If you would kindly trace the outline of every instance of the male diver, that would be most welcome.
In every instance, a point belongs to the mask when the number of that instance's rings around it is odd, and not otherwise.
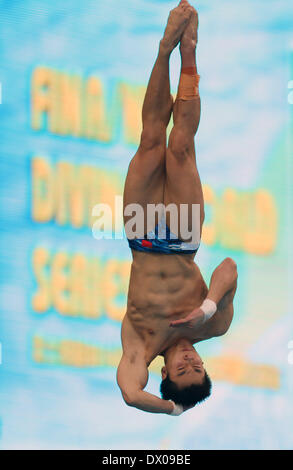
[[[193,346],[198,342],[226,334],[233,317],[233,300],[237,285],[237,266],[231,258],[226,258],[214,271],[208,288],[194,259],[199,246],[182,238],[170,239],[168,218],[162,218],[152,232],[156,234],[151,240],[147,237],[128,239],[133,258],[129,287],[127,309],[122,325],[122,341],[123,353],[117,372],[117,381],[125,401],[129,405],[148,412],[178,415],[206,399],[211,394],[211,381],[205,370],[203,362]],[[175,205],[180,212],[180,204],[200,205],[200,235],[204,218],[204,205],[202,187],[196,164],[194,138],[200,121],[200,98],[198,90],[199,76],[197,72],[195,54],[197,42],[198,18],[196,10],[185,0],[181,0],[178,6],[171,10],[163,37],[160,41],[158,55],[150,77],[142,109],[143,128],[139,147],[129,166],[124,191],[124,221],[126,225],[131,216],[126,209],[135,203],[146,209],[149,204]],[[144,390],[148,381],[148,366],[159,355],[163,356],[165,364],[162,369],[161,398]],[[170,93],[169,70],[170,55],[180,41],[181,71],[177,96],[174,103]],[[166,146],[166,131],[172,112],[174,124]],[[160,238],[157,231],[160,224],[165,224],[166,238]]]

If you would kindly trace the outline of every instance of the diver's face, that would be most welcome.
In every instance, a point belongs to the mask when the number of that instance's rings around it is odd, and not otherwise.
[[[163,376],[168,374],[171,381],[176,383],[179,388],[184,388],[193,384],[202,384],[205,376],[205,372],[201,358],[192,345],[182,342],[172,349],[166,357],[165,370],[164,374],[162,370]]]

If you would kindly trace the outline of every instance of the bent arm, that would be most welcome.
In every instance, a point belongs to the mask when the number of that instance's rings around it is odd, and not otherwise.
[[[214,271],[211,278],[209,289],[208,293],[207,298],[214,301],[218,305],[219,303],[224,297],[228,292],[233,290],[237,281],[238,274],[237,273],[237,266],[235,262],[230,258],[226,258]]]
[[[128,405],[135,407],[141,410],[146,412],[166,414],[171,414],[173,410],[173,405],[170,401],[164,400],[148,392],[142,391],[138,391],[134,394],[133,398]]]
[[[233,301],[237,287],[237,280],[238,276],[236,263],[230,258],[226,258],[215,270],[211,278],[210,285],[207,298],[214,301],[217,305],[217,310],[214,316],[208,321],[210,329],[214,336],[220,336],[226,333],[228,330],[232,321],[234,312]]]
[[[190,330],[192,328],[197,331],[198,327],[204,325],[208,325],[208,330],[211,336],[217,336],[225,333],[229,327],[231,323],[233,315],[233,300],[237,286],[237,270],[236,263],[230,258],[226,258],[215,270],[211,278],[210,287],[206,298],[202,305],[193,310],[187,317],[170,322],[170,327],[184,327]]]
[[[141,338],[137,333],[127,315],[123,319],[121,335],[122,340],[123,354],[118,367],[117,374],[117,381],[118,385],[121,390],[123,398],[127,405],[140,409],[147,412],[158,413],[163,413],[170,414],[173,410],[173,405],[170,401],[164,400],[148,392],[144,391],[148,380],[148,368],[144,357],[145,351],[145,346]]]
[[[150,393],[143,390],[147,383],[148,377],[148,372],[147,367],[144,361],[135,355],[131,357],[126,354],[123,354],[117,372],[117,382],[122,393],[123,398],[127,405],[134,407],[147,412],[171,414],[173,410],[173,405],[170,401],[162,399]]]

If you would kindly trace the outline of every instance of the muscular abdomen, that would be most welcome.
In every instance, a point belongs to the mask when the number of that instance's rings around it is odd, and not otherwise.
[[[128,296],[128,307],[127,312],[132,322],[139,326],[149,328],[151,324],[157,323],[157,321],[171,318],[176,319],[183,317],[193,309],[200,305],[206,296],[207,292],[207,287],[197,266],[194,262],[192,258],[187,255],[178,255],[148,254],[137,252],[134,257],[131,272]]]

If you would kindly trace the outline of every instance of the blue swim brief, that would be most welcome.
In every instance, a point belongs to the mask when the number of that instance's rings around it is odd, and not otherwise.
[[[170,230],[168,226],[164,217],[163,217],[160,222],[156,225],[155,229],[151,231],[147,234],[145,238],[139,239],[128,239],[128,243],[130,248],[137,251],[149,253],[178,254],[196,254],[199,248],[199,243],[195,244],[183,241],[177,238]]]

